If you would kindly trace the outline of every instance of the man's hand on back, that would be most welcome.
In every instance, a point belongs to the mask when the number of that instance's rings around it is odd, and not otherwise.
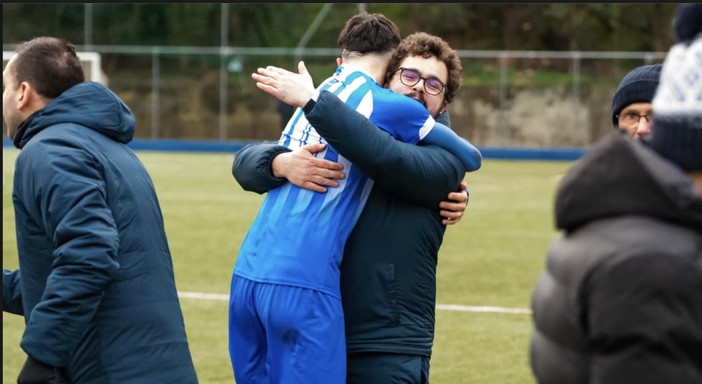
[[[274,158],[271,165],[273,176],[281,178],[285,178],[293,184],[299,187],[313,191],[323,193],[327,191],[327,187],[337,187],[339,184],[337,180],[345,177],[342,164],[320,158],[315,157],[314,154],[326,149],[326,144],[309,144],[293,151],[279,154]]]

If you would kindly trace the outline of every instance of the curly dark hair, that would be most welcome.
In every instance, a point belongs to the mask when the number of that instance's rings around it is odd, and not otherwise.
[[[420,56],[425,58],[434,57],[446,64],[448,71],[448,78],[446,84],[446,90],[444,99],[448,104],[455,98],[458,88],[462,81],[462,64],[455,50],[450,47],[447,42],[439,37],[423,32],[416,32],[405,37],[400,43],[393,54],[387,69],[386,78],[386,82],[390,81],[394,74],[399,68],[402,61],[408,56]]]

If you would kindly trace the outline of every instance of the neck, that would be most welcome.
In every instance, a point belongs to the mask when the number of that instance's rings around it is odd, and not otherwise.
[[[379,84],[384,85],[385,81],[385,76],[389,59],[389,54],[365,54],[361,56],[352,56],[348,57],[343,61],[346,63],[353,66],[374,78]]]

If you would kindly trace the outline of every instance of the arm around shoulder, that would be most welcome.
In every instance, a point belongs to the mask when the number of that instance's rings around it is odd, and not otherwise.
[[[456,191],[460,182],[465,175],[464,167],[457,157],[438,147],[409,144],[397,140],[374,124],[364,116],[347,105],[328,91],[322,91],[317,100],[308,102],[304,109],[307,119],[324,138],[341,154],[363,170],[373,180],[392,192],[422,204],[435,208],[440,201],[444,200],[449,192]]]

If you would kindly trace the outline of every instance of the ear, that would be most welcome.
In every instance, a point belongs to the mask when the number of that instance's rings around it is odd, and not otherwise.
[[[443,100],[441,109],[437,115],[437,116],[442,113],[444,113],[447,109],[448,102],[447,104],[446,100]]]
[[[340,66],[343,62],[341,58],[339,57],[337,57],[336,60],[337,66]]]
[[[32,86],[27,82],[21,82],[17,94],[17,106],[18,110],[24,109],[32,103],[35,96],[35,92]]]

